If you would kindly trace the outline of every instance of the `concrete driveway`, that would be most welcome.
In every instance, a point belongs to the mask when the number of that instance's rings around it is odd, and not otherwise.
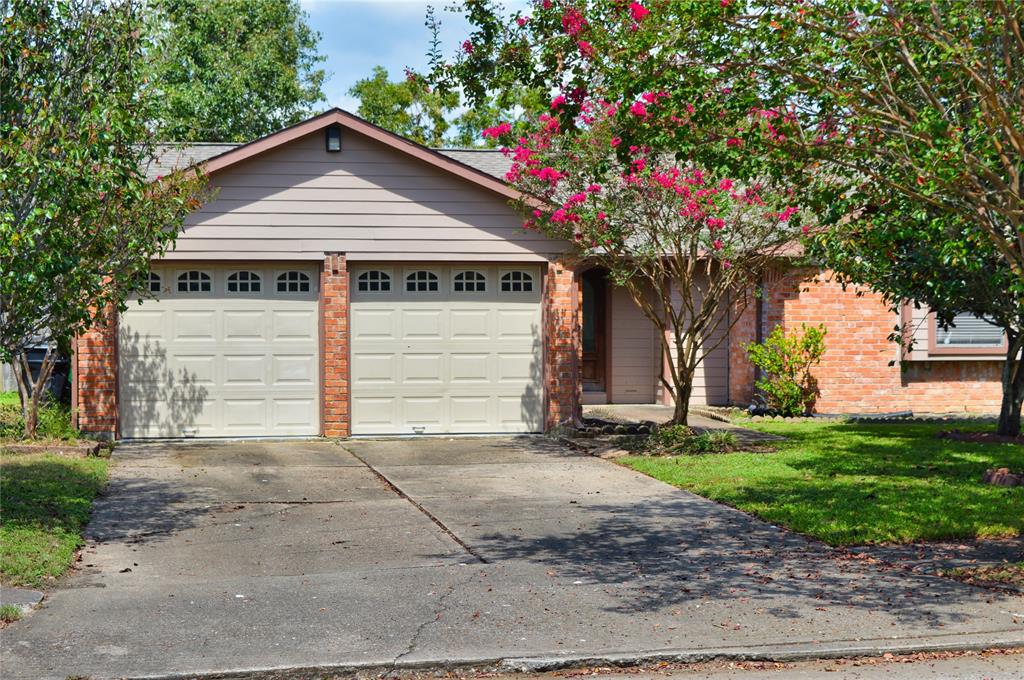
[[[538,668],[569,659],[655,655],[692,659],[718,654],[781,656],[1024,642],[1024,601],[942,579],[918,576],[859,559],[850,559],[746,516],[597,458],[577,455],[540,438],[491,439],[159,444],[121,446],[108,492],[97,504],[80,570],[36,612],[3,632],[2,662],[4,677],[97,677],[192,675],[280,668],[405,667],[448,661]]]

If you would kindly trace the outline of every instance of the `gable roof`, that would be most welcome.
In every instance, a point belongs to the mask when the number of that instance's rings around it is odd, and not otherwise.
[[[158,157],[147,169],[147,177],[153,178],[174,170],[201,165],[207,174],[214,174],[238,163],[258,156],[294,140],[335,124],[371,138],[387,146],[511,199],[518,199],[521,194],[505,182],[503,178],[511,164],[500,151],[465,149],[432,149],[385,130],[353,114],[334,108],[324,113],[249,143],[239,144],[198,143],[161,145],[158,149]]]

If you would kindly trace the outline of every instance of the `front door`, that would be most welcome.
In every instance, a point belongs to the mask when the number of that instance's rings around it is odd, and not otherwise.
[[[606,292],[607,284],[605,270],[591,269],[582,275],[582,374],[584,391],[593,392],[604,392],[606,388]]]

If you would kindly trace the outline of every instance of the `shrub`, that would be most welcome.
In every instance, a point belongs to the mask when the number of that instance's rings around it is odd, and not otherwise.
[[[745,348],[751,362],[764,373],[754,385],[765,397],[769,410],[788,417],[806,415],[818,393],[817,384],[810,372],[812,367],[818,364],[825,350],[824,340],[827,331],[824,325],[808,327],[802,323],[800,332],[788,334],[778,325],[762,344],[748,344]]]
[[[49,401],[40,406],[38,419],[37,434],[38,438],[49,439],[74,440],[78,438],[79,434],[71,425],[71,412],[68,406],[55,402]],[[24,434],[24,423],[19,402],[5,400],[0,403],[0,439],[21,439]]]
[[[713,431],[697,434],[689,427],[682,425],[674,425],[657,429],[649,438],[647,448],[649,452],[660,454],[693,454],[720,453],[732,451],[738,449],[738,443],[734,433],[727,431]]]

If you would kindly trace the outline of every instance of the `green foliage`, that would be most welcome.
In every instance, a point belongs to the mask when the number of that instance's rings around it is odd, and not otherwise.
[[[101,458],[68,458],[45,454],[17,455],[1,454],[0,459],[0,582],[6,585],[37,587],[45,585],[61,575],[73,564],[76,550],[83,544],[81,534],[89,518],[93,500],[106,484],[109,460]]]
[[[10,604],[0,605],[0,622],[9,623],[20,620],[22,617],[22,609],[16,605]]]
[[[76,440],[79,436],[79,432],[72,427],[70,408],[60,403],[46,401],[39,407],[37,429],[36,436],[45,439],[53,439],[71,441]],[[7,439],[21,439],[24,435],[24,423],[20,403],[16,393],[0,393],[4,396],[13,396],[14,400],[8,399],[0,399],[0,440]]]
[[[799,416],[807,414],[817,394],[817,384],[811,373],[812,367],[818,364],[825,351],[825,340],[826,330],[824,324],[810,327],[803,323],[799,332],[787,334],[781,326],[777,326],[762,344],[751,343],[744,348],[752,364],[763,372],[763,376],[754,385],[765,395],[769,410],[785,416]]]
[[[738,440],[733,433],[726,430],[715,430],[703,432],[698,434],[690,427],[680,424],[675,424],[657,428],[648,438],[646,450],[659,455],[670,454],[685,454],[694,455],[712,453],[722,453],[736,450],[739,446]]]
[[[159,128],[158,136],[167,141],[247,142],[303,120],[314,112],[314,107],[325,99],[321,89],[325,72],[316,66],[324,59],[317,51],[319,35],[309,28],[306,16],[297,0],[152,0],[149,22],[157,44],[149,51],[148,74],[158,94],[153,116]]]
[[[447,116],[456,109],[459,103],[458,94],[453,92],[440,94],[430,88],[426,82],[412,74],[399,81],[390,81],[387,70],[381,66],[375,66],[370,77],[358,80],[348,92],[359,99],[357,114],[372,123],[424,145],[438,147],[444,144],[447,132],[451,125]]]
[[[650,436],[651,443],[656,447],[662,449],[671,449],[688,440],[696,436],[694,430],[686,425],[680,424],[673,424],[657,428]]]
[[[172,246],[186,214],[201,204],[204,178],[179,172],[152,183],[144,175],[155,148],[146,122],[152,119],[153,94],[145,85],[142,17],[135,3],[98,0],[54,3],[47,0],[16,0],[0,26],[0,256],[0,361],[10,361],[25,386],[21,399],[26,405],[26,433],[32,435],[35,411],[48,375],[29,385],[25,348],[46,344],[50,360],[59,349],[67,351],[71,337],[97,323],[96,310],[122,307],[127,296],[138,289],[151,259],[160,257]]]
[[[980,482],[984,471],[990,468],[1024,469],[1024,446],[968,443],[937,438],[938,433],[955,424],[865,424],[836,421],[766,421],[752,424],[755,429],[786,437],[771,455],[742,452],[701,456],[619,458],[623,464],[669,483],[758,516],[763,519],[835,545],[1014,536],[1024,535],[1024,496],[1017,488],[997,487]]]

